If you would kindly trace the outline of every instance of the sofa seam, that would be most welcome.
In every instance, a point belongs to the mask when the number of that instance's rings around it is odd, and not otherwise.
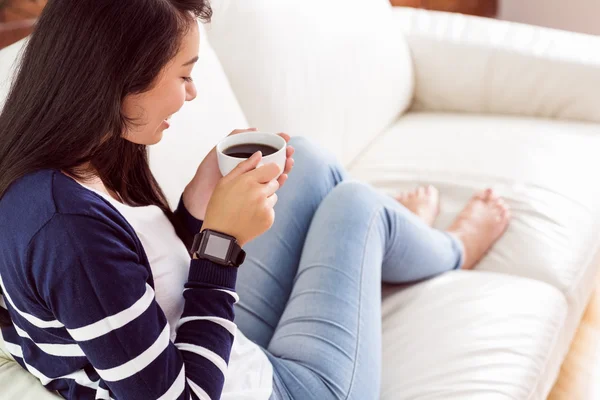
[[[545,358],[544,365],[537,377],[535,385],[532,388],[528,396],[527,395],[527,400],[531,400],[534,396],[540,385],[542,377],[547,370],[550,363],[551,356],[557,349],[559,338],[564,329],[564,328],[568,313],[568,302],[566,297],[563,293],[559,291],[561,294],[561,298],[564,300],[566,308],[561,329],[558,329],[556,333],[553,338],[551,347],[552,351],[548,352]],[[561,364],[562,367],[562,361]]]

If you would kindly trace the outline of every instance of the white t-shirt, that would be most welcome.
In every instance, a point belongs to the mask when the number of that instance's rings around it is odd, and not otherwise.
[[[179,238],[169,220],[157,206],[133,207],[120,203],[107,194],[85,185],[84,187],[100,195],[112,204],[123,216],[135,230],[145,250],[154,278],[156,300],[166,316],[171,328],[171,341],[175,338],[175,327],[183,312],[184,305],[183,290],[188,277],[190,258],[184,244]],[[268,400],[272,392],[273,372],[271,363],[259,346],[245,337],[239,328],[235,335],[221,400]]]

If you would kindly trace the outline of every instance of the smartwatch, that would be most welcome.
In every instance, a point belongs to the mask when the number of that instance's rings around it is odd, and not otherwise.
[[[193,258],[206,259],[227,267],[239,267],[245,260],[246,253],[237,242],[235,238],[231,236],[214,230],[207,229],[195,235],[191,251]]]

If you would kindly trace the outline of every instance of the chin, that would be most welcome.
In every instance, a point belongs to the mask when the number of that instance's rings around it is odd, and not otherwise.
[[[133,133],[129,132],[124,137],[124,139],[136,144],[150,146],[159,143],[163,138],[164,129],[158,129],[153,132],[137,132]]]
[[[149,142],[147,145],[154,145],[158,143],[162,140],[163,136],[163,131],[158,131],[154,137],[151,139],[153,139],[150,144]]]

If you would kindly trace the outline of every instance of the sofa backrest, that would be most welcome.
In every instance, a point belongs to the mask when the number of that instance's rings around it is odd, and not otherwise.
[[[414,78],[411,55],[401,31],[394,25],[389,0],[256,0],[248,1],[214,0],[214,20],[207,28],[210,41],[220,60],[245,114],[251,125],[267,131],[284,131],[293,135],[308,136],[334,152],[347,164],[369,143],[404,112],[412,100]]]

